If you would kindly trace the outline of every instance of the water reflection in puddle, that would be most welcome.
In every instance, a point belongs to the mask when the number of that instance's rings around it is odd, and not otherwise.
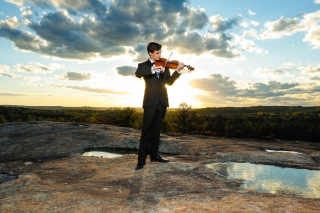
[[[298,154],[305,155],[302,153],[294,151],[290,151],[276,150],[272,150],[266,149],[267,152],[276,152],[287,153]]]
[[[240,179],[245,180],[241,187],[250,189],[263,191],[268,192],[274,194],[282,194],[293,195],[301,197],[310,198],[320,198],[320,171],[303,169],[284,168],[273,166],[265,165],[261,165],[246,163],[239,163],[230,162],[226,163],[217,163],[207,164],[206,166],[216,171],[220,175],[227,179]]]
[[[123,154],[118,154],[106,152],[98,151],[88,151],[90,152],[86,152],[81,156],[91,156],[105,158],[110,158],[121,157],[122,155]]]

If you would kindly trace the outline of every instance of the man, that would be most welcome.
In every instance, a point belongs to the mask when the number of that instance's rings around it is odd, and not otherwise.
[[[184,64],[180,62],[173,74],[171,76],[169,69],[161,66],[155,66],[155,62],[161,58],[161,49],[162,45],[155,42],[150,42],[147,46],[147,50],[149,57],[147,61],[138,64],[138,67],[135,73],[138,78],[144,77],[145,87],[143,103],[143,107],[144,111],[142,132],[140,140],[138,160],[136,170],[142,169],[146,162],[146,158],[150,149],[150,157],[151,161],[166,163],[170,161],[164,159],[160,156],[158,151],[159,147],[161,125],[166,112],[166,108],[169,107],[166,85],[172,85],[175,81],[181,75],[180,71],[184,68]]]

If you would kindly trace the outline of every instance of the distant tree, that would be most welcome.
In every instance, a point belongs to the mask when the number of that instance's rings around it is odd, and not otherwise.
[[[295,107],[269,106],[243,107],[230,107],[214,108],[192,109],[187,103],[181,103],[178,109],[168,109],[162,128],[162,132],[171,133],[177,132],[188,133],[196,133],[210,135],[214,135],[236,137],[247,137],[290,140],[309,141],[320,142],[320,106],[316,107],[303,107],[299,106]],[[51,109],[20,107],[0,106],[0,123],[12,122],[41,121],[66,122],[97,123],[141,129],[143,121],[143,113],[134,109],[129,107],[121,108],[110,108],[102,110],[95,110],[79,108],[55,108]]]
[[[119,111],[118,112],[119,126],[128,127],[132,128],[135,122],[136,117],[137,118],[135,109],[133,108],[128,107],[124,107],[124,109]]]
[[[161,127],[161,132],[164,133],[170,133],[177,132],[177,127],[175,113],[176,112],[168,111],[166,114]]]
[[[224,119],[225,121],[223,114],[217,114],[219,115],[215,116],[217,119],[217,123],[216,121],[217,125],[216,123],[218,133],[221,137],[222,136],[225,134],[225,128],[224,121],[225,123]]]
[[[187,103],[180,103],[180,104],[175,115],[175,119],[177,126],[177,128],[178,132],[185,133],[189,131],[192,127],[196,114],[192,109]]]
[[[5,117],[1,114],[0,115],[0,124],[5,123],[7,122]]]

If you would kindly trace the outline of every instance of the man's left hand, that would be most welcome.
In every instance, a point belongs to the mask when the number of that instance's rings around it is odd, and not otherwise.
[[[176,69],[179,73],[180,71],[181,70],[184,68],[184,63],[180,62],[179,63]]]

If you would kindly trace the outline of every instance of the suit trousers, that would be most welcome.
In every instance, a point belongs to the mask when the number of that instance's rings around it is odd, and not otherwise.
[[[139,148],[138,162],[145,162],[147,156],[150,149],[150,157],[155,159],[158,154],[160,138],[160,135],[161,125],[166,113],[166,107],[162,106],[160,103],[156,106],[154,106],[144,107],[143,125]]]

